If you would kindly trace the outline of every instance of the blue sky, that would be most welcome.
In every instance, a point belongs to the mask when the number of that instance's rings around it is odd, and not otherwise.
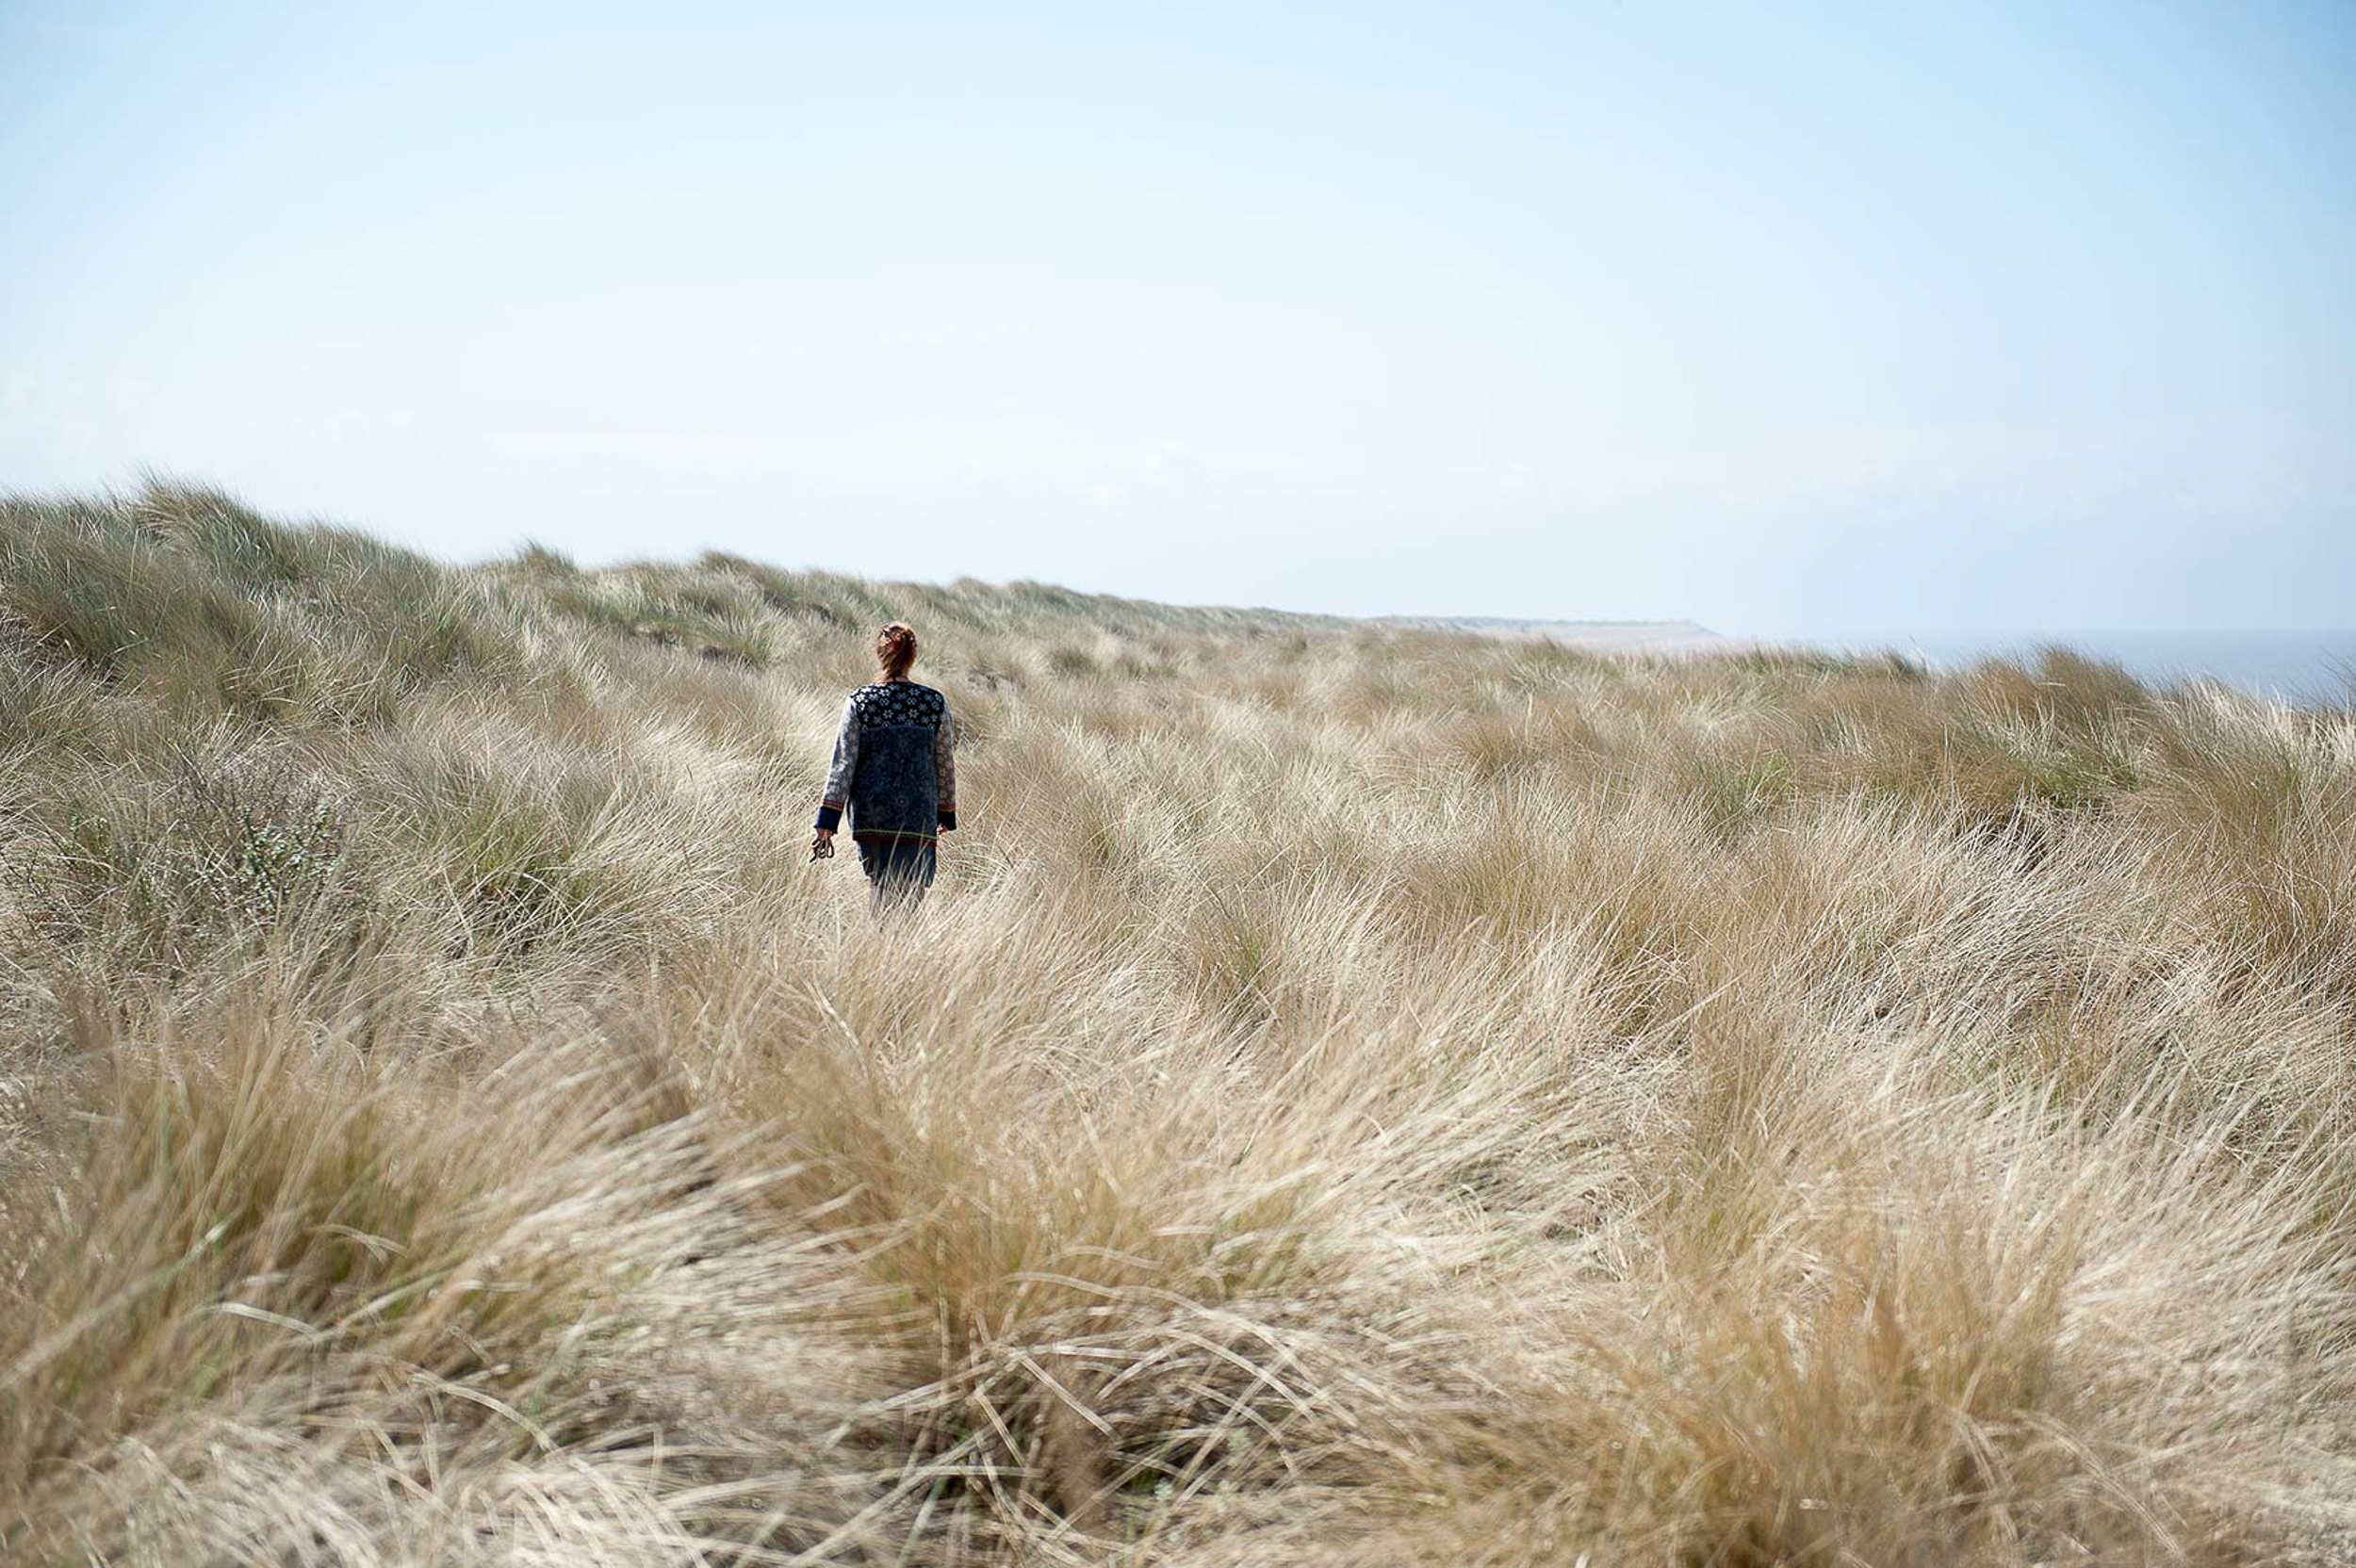
[[[718,547],[882,576],[1039,578],[1153,597],[1333,610],[1699,619],[1728,631],[1826,636],[1876,629],[2325,626],[2356,623],[2356,14],[2352,5],[1554,6],[143,6],[0,2],[0,486],[89,490],[155,468],[217,482],[268,509],[340,518],[464,559],[536,537],[593,561]]]

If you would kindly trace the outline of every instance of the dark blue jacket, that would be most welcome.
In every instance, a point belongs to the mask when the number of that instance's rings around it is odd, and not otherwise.
[[[816,824],[825,830],[838,827],[846,806],[850,811],[852,838],[858,842],[935,841],[938,832],[955,828],[954,726],[944,695],[930,687],[903,679],[879,682],[860,688],[847,698]]]

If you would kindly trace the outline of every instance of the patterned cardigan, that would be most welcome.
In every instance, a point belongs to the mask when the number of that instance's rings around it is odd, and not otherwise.
[[[930,687],[903,679],[869,684],[853,693],[846,701],[815,825],[822,829],[836,829],[847,805],[856,842],[936,841],[937,832],[955,829],[954,727],[944,695]]]

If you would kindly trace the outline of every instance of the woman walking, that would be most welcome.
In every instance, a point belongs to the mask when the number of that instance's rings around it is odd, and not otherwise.
[[[846,805],[852,816],[851,834],[871,886],[871,908],[877,914],[920,903],[935,874],[937,834],[956,828],[953,722],[943,694],[908,678],[919,646],[912,629],[896,621],[878,631],[874,647],[882,678],[851,694],[846,701],[816,823],[812,858],[828,857]]]

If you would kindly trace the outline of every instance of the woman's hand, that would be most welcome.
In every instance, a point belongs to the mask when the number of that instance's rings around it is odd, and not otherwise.
[[[811,861],[834,856],[833,840],[836,830],[821,828],[815,831],[811,845],[810,858]]]

